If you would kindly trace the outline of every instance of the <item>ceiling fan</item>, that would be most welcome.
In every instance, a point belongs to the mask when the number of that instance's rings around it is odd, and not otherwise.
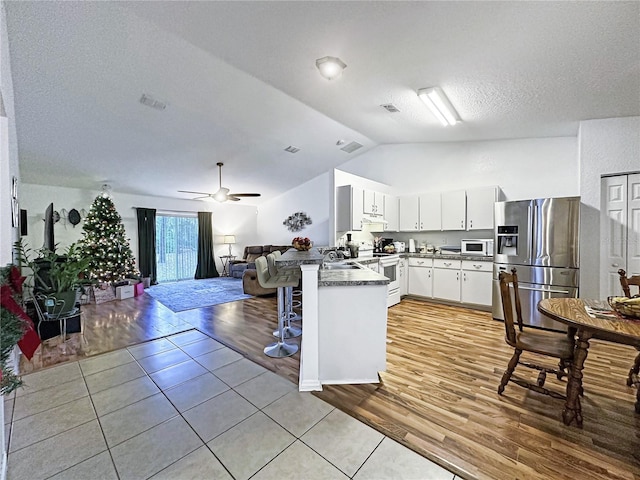
[[[212,194],[212,193],[188,191],[178,191],[184,193],[188,193],[202,195],[198,197],[193,198],[196,199],[213,199],[219,202],[224,202],[228,200],[235,201],[241,200],[240,196],[241,197],[259,197],[262,195],[258,193],[229,193],[229,189],[222,186],[221,174],[222,162],[218,162],[217,165],[219,169],[219,190]]]

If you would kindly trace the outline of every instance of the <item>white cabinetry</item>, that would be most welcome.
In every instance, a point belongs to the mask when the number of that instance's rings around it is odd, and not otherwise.
[[[605,298],[609,296],[621,296],[622,292],[617,271],[623,268],[626,272],[627,276],[640,275],[640,173],[607,177],[601,179],[601,239],[600,244],[602,244],[600,262],[601,276],[600,297]]]
[[[442,217],[441,214],[441,196],[439,192],[433,192],[431,193],[426,193],[419,196],[419,230],[440,230]]]
[[[408,294],[431,298],[433,295],[433,260],[425,258],[408,258]]]
[[[462,303],[467,303],[486,306],[492,305],[492,268],[493,266],[491,262],[475,261],[463,260],[461,268],[462,272],[461,293],[461,299]]]
[[[412,196],[400,197],[399,202],[399,231],[416,231],[441,230],[441,196],[439,192],[428,193],[417,196]]]
[[[362,230],[363,203],[363,191],[361,188],[349,185],[336,187],[336,231],[340,232],[353,231],[358,231]]]
[[[466,208],[467,230],[494,229],[494,203],[499,200],[498,196],[499,192],[498,187],[493,186],[491,187],[483,187],[466,190]]]
[[[384,214],[384,194],[370,190],[363,190],[363,213],[367,215],[380,216],[382,217]]]
[[[399,231],[399,201],[398,197],[389,195],[385,195],[384,200],[384,219],[386,220],[385,231],[390,232],[395,232]]]
[[[433,297],[445,300],[460,302],[461,297],[460,290],[461,260],[433,259]]]
[[[445,192],[441,193],[441,206],[442,218],[441,220],[442,230],[466,230],[466,191],[464,190],[455,191]]]
[[[409,273],[408,260],[404,258],[400,258],[399,263],[399,281],[400,285],[399,287],[401,296],[404,296],[408,294],[408,277]]]
[[[415,231],[419,230],[419,198],[415,195],[411,195],[413,196],[399,197],[399,231]]]

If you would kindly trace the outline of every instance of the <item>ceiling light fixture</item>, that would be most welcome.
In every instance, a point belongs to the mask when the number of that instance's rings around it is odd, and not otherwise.
[[[316,60],[316,66],[322,76],[329,80],[340,77],[343,71],[347,66],[342,60],[336,57],[326,56]]]
[[[422,88],[417,93],[419,97],[429,108],[436,117],[442,124],[444,126],[454,125],[460,121],[460,119],[457,113],[442,90],[438,87]]]

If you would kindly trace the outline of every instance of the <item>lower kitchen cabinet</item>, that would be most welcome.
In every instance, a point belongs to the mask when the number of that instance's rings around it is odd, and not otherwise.
[[[461,273],[461,261],[457,260],[434,259],[433,280],[433,297],[439,299],[457,302],[461,301],[460,281]]]
[[[467,303],[487,306],[491,306],[492,302],[492,263],[486,262],[462,261],[462,268],[461,299],[463,303]]]
[[[408,294],[408,274],[409,276],[408,260],[402,257],[399,262],[399,273],[400,293],[401,297]]]
[[[433,263],[433,259],[417,258],[409,258],[408,277],[408,284],[407,291],[409,295],[413,295],[431,298],[433,291],[433,271],[432,267]]]

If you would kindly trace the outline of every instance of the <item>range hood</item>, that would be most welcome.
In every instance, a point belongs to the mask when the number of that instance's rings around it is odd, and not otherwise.
[[[388,222],[381,217],[372,216],[368,215],[364,215],[362,218],[362,223],[365,224],[381,224],[386,225]]]

